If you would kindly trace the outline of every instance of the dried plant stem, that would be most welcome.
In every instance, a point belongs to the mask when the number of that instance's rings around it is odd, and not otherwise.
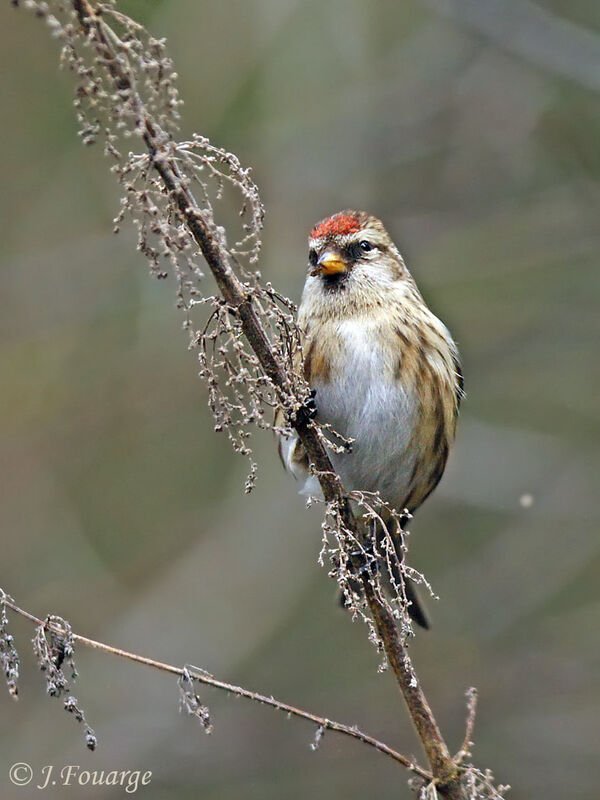
[[[243,332],[266,373],[283,398],[290,392],[284,369],[278,362],[265,331],[253,306],[252,295],[234,272],[229,252],[220,239],[213,223],[206,218],[179,172],[178,166],[165,147],[166,135],[139,102],[143,130],[142,137],[149,151],[153,164],[181,217],[200,249],[226,302],[239,316]],[[458,767],[452,758],[414,671],[392,614],[380,602],[368,576],[363,575],[363,584],[366,600],[378,634],[427,756],[438,791],[449,800],[459,800],[463,796]],[[357,524],[340,481],[333,468],[321,438],[308,417],[301,414],[292,422],[319,480],[325,501],[338,507],[344,527],[351,531],[357,532]],[[135,98],[135,90],[107,33],[106,25],[87,0],[73,0],[73,5],[83,29],[102,57],[106,67],[121,90],[127,90]],[[305,398],[298,397],[299,406]]]
[[[288,715],[304,719],[316,725],[321,732],[332,731],[355,739],[374,748],[381,753],[395,760],[414,774],[428,781],[432,781],[432,775],[407,757],[394,750],[384,743],[362,732],[354,726],[350,726],[313,714],[277,700],[271,696],[266,696],[218,679],[206,672],[186,667],[178,667],[127,651],[86,637],[76,633],[71,633],[71,641],[80,643],[92,648],[183,678],[189,678],[206,685],[271,707]],[[44,621],[13,603],[4,595],[1,599],[2,605],[38,626],[44,625],[50,632],[53,628],[52,624]],[[55,633],[63,634],[63,630],[57,626]]]
[[[454,758],[455,764],[461,764],[471,753],[473,735],[477,710],[477,704],[478,696],[477,691],[473,686],[466,691],[467,701],[467,716],[465,730],[465,735],[460,749]]]

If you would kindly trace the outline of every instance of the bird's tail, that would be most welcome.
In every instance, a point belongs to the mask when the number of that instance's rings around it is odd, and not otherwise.
[[[404,576],[404,584],[405,592],[408,604],[407,609],[409,615],[414,622],[422,628],[428,630],[430,629],[430,624],[429,617],[422,601],[419,596],[417,586],[415,582],[409,578]]]

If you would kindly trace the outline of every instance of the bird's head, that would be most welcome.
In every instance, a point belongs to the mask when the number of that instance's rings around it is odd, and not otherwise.
[[[332,292],[343,290],[359,290],[368,291],[370,287],[376,288],[401,280],[407,273],[401,256],[380,220],[364,212],[345,210],[321,221],[312,229],[309,240],[309,278],[315,279],[322,290]]]

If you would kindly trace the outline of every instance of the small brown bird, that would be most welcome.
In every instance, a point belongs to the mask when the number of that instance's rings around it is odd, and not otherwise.
[[[367,213],[347,210],[319,222],[310,233],[308,274],[297,319],[303,338],[304,376],[313,390],[317,421],[328,425],[346,439],[353,440],[350,452],[329,454],[346,490],[378,491],[384,501],[398,511],[407,509],[411,514],[425,501],[442,477],[455,432],[458,409],[464,391],[457,348],[447,328],[427,307],[399,252],[380,221]],[[296,436],[280,438],[280,453],[285,466],[303,483],[302,494],[317,496],[321,493],[315,477],[309,474],[307,457]],[[429,626],[412,585],[406,581],[410,615],[423,627]]]

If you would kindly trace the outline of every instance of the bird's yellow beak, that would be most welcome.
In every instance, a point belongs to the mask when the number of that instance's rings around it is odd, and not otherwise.
[[[325,250],[321,255],[318,260],[316,268],[313,274],[321,274],[326,276],[330,276],[341,273],[346,272],[348,268],[348,264],[339,254],[329,250]]]

